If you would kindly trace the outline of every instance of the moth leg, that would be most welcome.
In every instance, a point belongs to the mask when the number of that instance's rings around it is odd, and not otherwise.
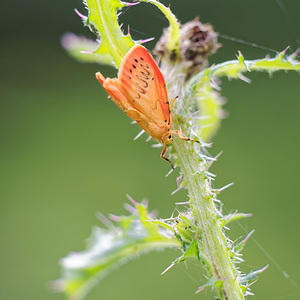
[[[170,110],[171,110],[174,102],[178,97],[179,96],[175,96],[171,101],[170,104],[169,108],[170,106]]]
[[[200,143],[200,141],[193,139],[192,139],[188,137],[184,137],[182,133],[183,132],[181,132],[177,130],[172,130],[172,134],[177,134],[179,138],[186,141],[190,141]]]
[[[165,158],[165,154],[167,150],[167,145],[165,145],[160,155],[160,157],[167,161],[171,166],[174,171],[174,167],[171,161],[166,157]]]

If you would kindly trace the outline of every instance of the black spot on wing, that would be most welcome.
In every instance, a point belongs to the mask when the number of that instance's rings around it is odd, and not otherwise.
[[[133,71],[135,72],[131,71],[135,77],[135,80],[133,81],[137,89],[137,93],[144,94],[146,94],[147,90],[149,86],[150,78],[150,74],[151,76],[150,70],[147,70],[151,67],[146,63],[137,61],[139,60],[135,58],[134,60],[137,64],[138,63],[139,68],[134,64],[131,65],[137,70]],[[141,56],[140,58],[142,62],[144,60]],[[137,99],[141,97],[136,97]]]

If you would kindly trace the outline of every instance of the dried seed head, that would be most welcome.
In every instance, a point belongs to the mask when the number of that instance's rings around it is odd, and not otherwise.
[[[168,40],[168,28],[165,28],[162,36],[155,46],[154,53],[160,56],[163,61],[164,59],[175,62],[179,62],[183,64],[183,69],[189,78],[194,73],[201,71],[208,65],[208,56],[216,52],[221,45],[217,40],[218,35],[210,24],[203,24],[197,19],[196,19],[181,26],[180,31],[179,46],[180,44],[180,52],[178,56],[167,48]]]

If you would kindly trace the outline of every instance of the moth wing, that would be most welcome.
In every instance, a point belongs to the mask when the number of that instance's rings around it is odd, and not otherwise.
[[[113,101],[121,110],[125,112],[132,107],[123,94],[121,90],[122,90],[118,80],[116,78],[110,79],[112,78],[105,78],[100,72],[96,72],[96,77],[102,85]]]
[[[132,119],[136,121],[144,130],[150,134],[154,132],[149,128],[149,121],[146,116],[131,105],[130,101],[126,98],[127,96],[123,94],[123,90],[119,82],[116,78],[110,79],[112,78],[104,78],[104,77],[100,72],[96,72],[96,77],[103,86],[106,91],[115,104]]]
[[[156,123],[166,122],[170,124],[170,117],[169,104],[165,81],[163,76],[159,68],[153,58],[145,48],[140,45],[136,45],[128,52],[124,58],[118,73],[118,79],[119,83],[122,88],[122,92],[133,107],[142,113],[147,118],[153,122]]]

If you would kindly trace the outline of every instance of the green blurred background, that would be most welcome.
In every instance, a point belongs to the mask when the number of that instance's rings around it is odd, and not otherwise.
[[[49,281],[60,277],[59,259],[71,251],[82,250],[93,225],[98,224],[95,212],[122,214],[127,192],[137,201],[147,198],[151,209],[159,210],[159,217],[169,217],[175,208],[174,202],[186,201],[186,193],[182,191],[173,196],[169,195],[176,187],[176,172],[165,178],[170,166],[159,158],[160,150],[151,148],[151,142],[146,143],[146,134],[134,142],[133,137],[140,131],[107,97],[93,75],[99,69],[108,76],[115,74],[114,70],[96,65],[81,64],[70,58],[60,46],[60,35],[68,31],[91,36],[88,30],[83,28],[73,9],[85,12],[80,0],[64,1],[2,1],[0,25],[1,39],[0,55],[1,73],[0,164],[1,170],[0,209],[0,300],[27,299],[66,299],[63,295],[50,293]],[[236,210],[253,213],[253,217],[233,226],[229,234],[233,240],[255,228],[254,239],[250,239],[244,252],[246,261],[240,268],[247,271],[271,264],[253,287],[256,296],[250,299],[300,299],[299,255],[300,251],[299,230],[299,145],[299,74],[281,72],[269,78],[268,74],[249,74],[253,84],[224,80],[222,93],[229,100],[225,106],[229,116],[225,119],[210,151],[214,155],[223,150],[220,160],[211,169],[217,176],[215,186],[220,187],[233,181],[234,185],[219,196],[224,203],[224,212]],[[300,29],[300,1],[276,1],[170,0],[172,10],[183,23],[199,16],[202,21],[213,24],[216,31],[279,51],[289,45],[295,50]],[[194,261],[173,269],[163,276],[159,275],[178,254],[174,250],[149,254],[123,266],[104,280],[88,295],[87,299],[201,299],[213,299],[209,290],[195,296],[194,291],[206,280]],[[126,10],[120,20],[130,27],[135,38],[159,37],[167,22],[159,11],[150,5],[143,4]],[[211,64],[234,58],[239,49],[246,58],[260,58],[274,52],[220,38],[223,47],[210,59]],[[291,276],[287,280],[278,264]],[[154,41],[146,45],[153,49]]]

